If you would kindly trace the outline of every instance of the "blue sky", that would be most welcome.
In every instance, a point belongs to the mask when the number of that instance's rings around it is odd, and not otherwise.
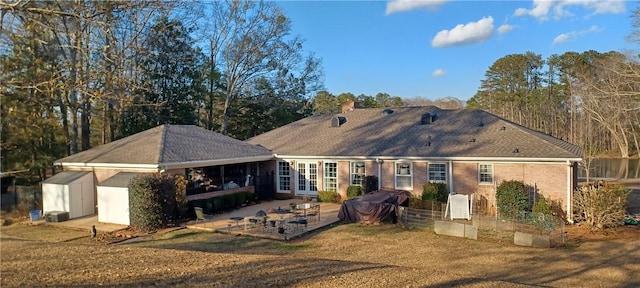
[[[375,96],[381,92],[404,98],[420,97],[434,100],[450,96],[466,101],[475,94],[486,71],[496,60],[506,55],[530,51],[541,55],[544,59],[553,54],[561,54],[568,51],[583,52],[588,50],[609,51],[638,50],[638,46],[625,40],[632,30],[631,12],[637,7],[637,2],[580,0],[548,1],[448,1],[444,0],[415,1],[276,1],[293,23],[293,33],[306,39],[304,49],[315,53],[323,63],[326,90],[335,95],[346,92]]]

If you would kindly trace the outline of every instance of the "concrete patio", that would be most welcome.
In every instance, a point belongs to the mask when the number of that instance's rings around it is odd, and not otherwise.
[[[308,233],[339,221],[338,215],[341,205],[334,203],[322,203],[308,202],[320,205],[319,219],[316,222],[309,219],[307,225],[289,223],[293,216],[292,214],[284,214],[268,213],[268,220],[283,220],[285,224],[285,230],[282,234],[278,232],[278,227],[259,225],[252,225],[248,222],[249,217],[253,216],[260,210],[267,212],[271,209],[285,208],[289,208],[290,203],[303,204],[303,200],[299,199],[290,199],[286,200],[280,200],[266,201],[259,204],[244,207],[231,211],[227,213],[205,216],[205,221],[189,221],[186,225],[188,228],[205,230],[236,235],[243,235],[280,240],[287,240],[300,237]],[[233,220],[232,217],[242,217],[242,220]]]
[[[267,212],[271,209],[285,208],[289,209],[290,203],[300,204],[304,203],[302,199],[289,199],[285,200],[279,200],[265,201],[258,204],[247,206],[220,214],[210,215],[205,215],[205,221],[199,221],[191,220],[181,225],[188,228],[237,235],[243,235],[273,239],[280,240],[287,240],[300,237],[310,232],[334,223],[339,222],[338,213],[341,205],[334,203],[323,203],[307,202],[320,205],[320,212],[317,221],[308,221],[307,225],[298,224],[298,225],[288,223],[293,218],[293,214],[284,214],[268,213],[268,220],[283,220],[286,228],[283,234],[279,233],[277,227],[268,227],[265,229],[264,225],[249,225],[248,221],[249,217],[254,216],[260,210]],[[90,231],[92,225],[95,225],[97,232],[108,233],[125,229],[129,226],[98,222],[98,215],[92,215],[59,222],[46,222],[43,220],[33,221],[32,224],[37,225],[51,225],[70,229]],[[233,217],[242,217],[242,220],[235,221],[231,219]]]

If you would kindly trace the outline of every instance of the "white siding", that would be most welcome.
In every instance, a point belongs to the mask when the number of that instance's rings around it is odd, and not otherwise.
[[[129,201],[128,188],[122,187],[110,187],[98,186],[97,189],[99,214],[98,215],[98,221],[104,223],[109,223],[126,225],[130,225],[129,212]]]

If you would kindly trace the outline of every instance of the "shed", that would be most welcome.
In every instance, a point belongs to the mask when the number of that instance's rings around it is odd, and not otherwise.
[[[49,212],[59,211],[68,212],[71,219],[95,214],[95,200],[94,179],[92,171],[64,171],[53,176],[42,182],[43,204],[43,211],[45,214]]]
[[[137,176],[144,175],[144,173],[120,172],[100,183],[97,186],[98,207],[100,212],[98,215],[98,222],[105,223],[109,223],[126,225],[130,225],[129,208],[129,193],[128,186],[131,179]]]

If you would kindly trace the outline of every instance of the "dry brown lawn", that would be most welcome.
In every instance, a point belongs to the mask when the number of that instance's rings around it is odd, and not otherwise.
[[[283,242],[184,229],[109,245],[86,236],[87,232],[66,230],[47,226],[28,226],[20,223],[1,228],[1,283],[1,287],[66,286],[165,286],[190,287],[502,287],[640,287],[640,228],[628,227],[605,236],[592,236],[579,230],[569,230],[570,243],[563,247],[548,249],[518,247],[508,242],[488,239],[472,240],[437,235],[429,230],[406,230],[401,227],[389,224],[366,226],[355,224],[338,225],[295,242]]]

